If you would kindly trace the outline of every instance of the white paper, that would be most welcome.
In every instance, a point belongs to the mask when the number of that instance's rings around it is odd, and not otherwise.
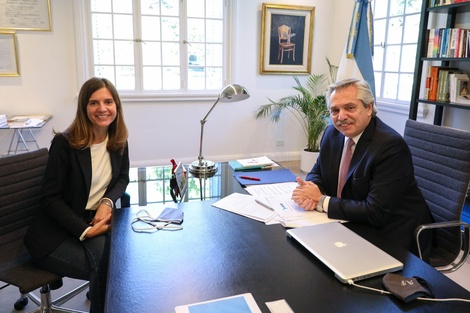
[[[251,195],[242,194],[238,193],[233,193],[212,204],[212,206],[222,209],[263,222],[269,221],[271,219],[276,216],[275,212],[256,202],[256,198]]]
[[[258,167],[256,166],[262,167],[266,166],[271,165],[275,162],[265,156],[260,157],[246,159],[242,159],[236,160],[244,167],[248,167],[246,168],[253,167]]]
[[[279,300],[270,302],[266,302],[266,304],[269,309],[271,313],[294,313],[294,312],[288,304],[285,299],[281,299],[283,300]]]
[[[289,182],[285,183],[266,184],[254,185],[250,185],[246,187],[246,191],[252,195],[258,197],[275,197],[286,196],[290,198],[294,189],[299,185],[295,182]]]
[[[277,216],[265,222],[268,225],[279,223],[287,228],[293,228],[316,224],[332,222],[338,222],[339,220],[328,218],[327,214],[316,211],[306,211],[298,206],[291,198],[292,197],[292,193],[298,184],[295,182],[289,182],[287,183],[283,183],[259,185],[251,185],[246,187],[246,190],[252,195],[256,197],[256,201],[263,204],[268,207],[272,208],[277,214]]]

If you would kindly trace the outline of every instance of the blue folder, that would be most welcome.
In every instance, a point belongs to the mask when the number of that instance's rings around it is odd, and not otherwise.
[[[239,172],[234,172],[234,176],[240,184],[245,185],[267,184],[289,182],[296,182],[296,176],[288,169],[278,169],[280,170],[262,171],[251,171],[247,173]],[[241,178],[241,176],[247,176],[259,178],[261,180],[253,180]]]

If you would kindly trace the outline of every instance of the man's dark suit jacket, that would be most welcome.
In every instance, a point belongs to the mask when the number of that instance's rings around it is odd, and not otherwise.
[[[42,185],[42,191],[41,208],[34,218],[24,239],[25,244],[32,255],[37,258],[46,256],[62,243],[69,235],[78,239],[89,225],[82,218],[87,203],[91,185],[92,169],[90,149],[77,150],[70,147],[68,142],[63,135],[56,135],[53,140],[50,148],[48,161]],[[124,153],[110,152],[110,156],[112,171],[112,178],[104,196],[110,199],[114,202],[123,195],[129,182],[129,160],[127,144]]]
[[[328,217],[366,224],[370,225],[380,230],[382,234],[415,253],[417,252],[413,237],[416,226],[433,221],[429,210],[415,179],[411,154],[408,146],[402,137],[397,132],[377,118],[373,117],[356,145],[341,198],[337,198],[337,191],[339,168],[345,137],[332,124],[327,127],[321,141],[319,158],[306,179],[317,184],[322,192],[331,197],[328,208]]]

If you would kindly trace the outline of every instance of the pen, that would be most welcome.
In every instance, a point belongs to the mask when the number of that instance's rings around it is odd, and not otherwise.
[[[255,199],[255,202],[268,209],[272,211],[274,211],[274,209],[265,203],[264,203],[261,201],[257,199]]]
[[[249,180],[260,181],[260,178],[256,177],[248,176],[242,176],[244,175],[240,176],[240,178]]]

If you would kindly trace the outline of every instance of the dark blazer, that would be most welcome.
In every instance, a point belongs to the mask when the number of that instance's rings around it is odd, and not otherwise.
[[[41,208],[32,221],[24,240],[26,246],[34,257],[40,258],[49,254],[69,236],[79,239],[85,229],[89,226],[82,218],[87,203],[91,185],[92,169],[90,149],[77,150],[71,148],[66,138],[62,135],[58,135],[53,138],[50,148],[48,161],[42,185]],[[115,201],[123,195],[129,182],[129,161],[127,143],[123,155],[118,152],[110,152],[110,156],[112,171],[112,178],[104,196]]]
[[[413,237],[416,226],[433,221],[428,207],[415,179],[411,153],[403,137],[376,117],[373,117],[356,145],[341,198],[337,198],[337,190],[339,167],[345,137],[332,125],[328,126],[321,141],[319,158],[306,179],[317,184],[322,192],[331,197],[328,208],[328,214],[330,218],[341,219],[370,225],[380,230],[382,234],[392,239],[411,251],[417,252]]]

